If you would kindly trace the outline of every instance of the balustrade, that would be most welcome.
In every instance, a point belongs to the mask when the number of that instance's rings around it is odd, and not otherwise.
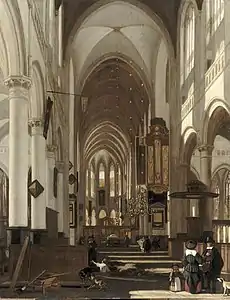
[[[223,51],[209,69],[206,73],[205,76],[205,88],[207,89],[213,82],[222,72],[225,66],[225,51]]]

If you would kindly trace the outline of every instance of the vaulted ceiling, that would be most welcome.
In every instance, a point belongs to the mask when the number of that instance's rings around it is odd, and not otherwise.
[[[88,161],[100,151],[104,150],[111,154],[120,164],[125,164],[131,148],[139,131],[140,124],[143,128],[144,116],[149,109],[149,105],[154,99],[155,80],[156,74],[161,79],[161,70],[156,71],[156,67],[159,56],[159,51],[164,54],[161,62],[163,71],[167,63],[167,56],[170,51],[167,41],[167,35],[160,21],[146,12],[143,8],[130,1],[113,0],[115,1],[70,1],[64,2],[65,19],[64,42],[66,49],[66,58],[70,57],[73,63],[75,86],[75,91],[88,98],[87,109],[80,115],[81,141],[83,145],[84,157]],[[164,74],[162,80],[166,79]]]
[[[149,9],[150,13],[155,14],[161,19],[169,33],[174,47],[176,47],[177,24],[178,10],[180,6],[181,0],[141,0],[137,1],[131,0],[127,0],[124,2],[131,3],[137,3],[137,6],[144,5]],[[63,37],[64,45],[67,45],[67,42],[71,34],[73,28],[78,20],[80,23],[82,19],[87,10],[94,6],[94,8],[106,3],[110,1],[93,0],[55,0],[57,9],[60,5],[62,1],[63,1],[64,5],[64,19],[65,17],[64,26],[64,32]],[[201,9],[204,0],[195,0],[197,3],[198,9]],[[117,14],[117,19],[119,19]]]

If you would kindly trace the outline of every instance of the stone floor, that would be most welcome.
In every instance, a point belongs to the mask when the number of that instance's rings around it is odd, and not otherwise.
[[[131,299],[129,298],[138,299],[157,299],[161,300],[165,299],[200,299],[204,300],[212,298],[215,299],[222,299],[222,294],[214,295],[205,294],[199,295],[191,295],[184,292],[178,293],[174,293],[168,292],[168,281],[166,276],[160,276],[156,275],[154,279],[150,280],[139,278],[113,277],[107,276],[103,276],[103,280],[107,283],[107,289],[103,291],[95,290],[88,290],[79,286],[74,288],[70,287],[48,290],[47,296],[45,297],[41,295],[41,291],[38,290],[34,292],[30,291],[26,291],[20,295],[11,295],[12,298],[24,299],[26,298],[42,300],[64,300],[87,299]],[[0,289],[0,298],[2,299],[9,298],[9,293],[8,289]],[[226,299],[230,298],[230,297],[225,297]]]
[[[168,291],[168,276],[172,262],[174,262],[168,255],[166,251],[153,252],[147,255],[139,252],[138,249],[100,249],[100,259],[106,257],[111,261],[118,264],[119,266],[118,270],[109,274],[100,274],[100,277],[107,283],[107,289],[103,291],[95,290],[97,289],[88,290],[80,285],[76,277],[76,281],[68,284],[65,282],[61,288],[49,290],[46,297],[42,296],[41,291],[29,291],[24,292],[19,295],[10,295],[8,288],[0,288],[0,298],[3,299],[9,298],[10,296],[16,299],[23,299],[54,300],[95,299],[157,299],[161,300],[165,299],[200,299],[204,300],[209,299],[222,299],[221,290],[219,286],[219,294],[215,295],[206,294],[192,295],[184,292],[174,293]],[[130,265],[134,266],[134,272],[127,272],[127,268],[124,267]]]

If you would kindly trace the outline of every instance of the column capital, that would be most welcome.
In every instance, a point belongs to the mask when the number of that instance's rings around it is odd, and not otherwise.
[[[30,119],[28,123],[31,129],[31,135],[42,135],[43,133],[43,126],[44,122],[42,118],[34,118]]]
[[[180,167],[184,169],[186,169],[190,168],[190,165],[188,163],[182,162],[181,162],[179,166]]]
[[[64,171],[64,162],[62,161],[57,161],[56,163],[56,167],[58,170],[58,172],[63,173]]]
[[[53,153],[57,150],[57,146],[56,145],[48,144],[47,143],[46,148],[47,152]]]
[[[206,152],[211,153],[213,151],[214,147],[215,146],[209,145],[201,145],[197,148],[199,152]]]
[[[9,89],[18,87],[26,89],[29,89],[31,86],[32,82],[30,78],[26,76],[22,75],[12,75],[10,76],[4,80],[4,83]]]
[[[29,119],[29,126],[32,128],[43,127],[44,123],[44,120],[41,118],[31,118],[33,119]]]

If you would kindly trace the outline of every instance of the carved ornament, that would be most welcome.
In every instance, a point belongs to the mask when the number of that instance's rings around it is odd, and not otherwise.
[[[201,145],[198,147],[198,151],[201,152],[208,152],[206,153],[211,154],[214,148],[212,145]]]
[[[46,147],[47,151],[50,152],[55,152],[57,150],[57,146],[55,145],[47,144]]]
[[[30,78],[26,76],[22,75],[17,75],[13,76],[9,76],[6,80],[5,78],[4,83],[10,89],[19,87],[22,88],[27,89],[27,90],[31,87],[31,83],[32,83]]]
[[[29,126],[32,128],[38,128],[43,127],[44,123],[43,119],[38,119],[32,118],[34,119],[30,119],[29,122]]]

